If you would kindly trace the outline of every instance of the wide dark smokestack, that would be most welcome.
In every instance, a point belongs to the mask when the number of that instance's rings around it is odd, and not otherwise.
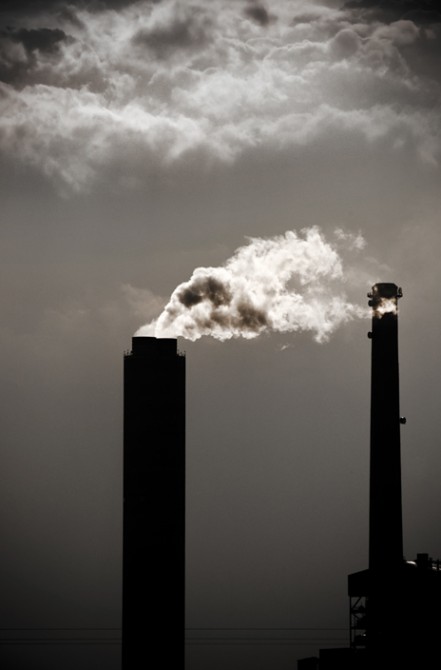
[[[154,666],[178,669],[184,667],[185,528],[185,358],[177,352],[177,339],[159,339],[152,337],[134,337],[132,343],[132,351],[124,357],[124,495],[123,520],[123,670],[135,670]]]
[[[369,568],[375,572],[382,571],[400,566],[403,560],[400,437],[398,343],[398,316],[397,301],[402,295],[402,290],[392,283],[378,283],[373,286],[369,304],[373,308],[371,337],[372,343],[371,417],[370,468]]]

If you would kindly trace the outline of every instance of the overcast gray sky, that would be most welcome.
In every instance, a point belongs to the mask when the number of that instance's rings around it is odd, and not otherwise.
[[[355,307],[366,308],[366,292],[374,281],[393,281],[403,287],[400,315],[401,407],[409,422],[402,428],[404,541],[408,559],[420,551],[441,557],[440,430],[441,239],[440,222],[440,15],[431,1],[330,1],[274,0],[271,4],[240,0],[83,1],[2,2],[0,34],[1,343],[1,489],[0,627],[120,627],[121,572],[122,355],[136,329],[158,317],[176,286],[189,280],[196,267],[220,267],[252,238],[280,238],[289,230],[305,241],[313,228],[338,256],[342,273],[320,286],[320,300],[337,295]],[[316,330],[305,327],[295,332],[264,332],[254,339],[233,338],[223,342],[206,335],[194,342],[178,339],[187,356],[188,419],[187,626],[193,628],[347,628],[346,574],[367,567],[367,541],[370,351],[368,318],[354,316],[334,323],[325,342],[317,343]],[[298,658],[314,649],[300,644],[264,644],[261,638],[256,644],[188,645],[188,670],[291,669]],[[25,668],[118,668],[118,647],[0,647],[3,662],[20,659]]]

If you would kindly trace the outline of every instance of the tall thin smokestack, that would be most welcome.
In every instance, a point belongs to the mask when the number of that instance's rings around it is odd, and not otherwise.
[[[431,668],[440,667],[439,631],[441,627],[441,561],[433,561],[428,554],[417,554],[417,561],[405,561],[403,554],[401,484],[400,425],[403,421],[399,412],[398,325],[398,299],[402,297],[402,290],[392,283],[380,283],[373,286],[369,304],[373,308],[371,337],[372,346],[371,451],[370,484],[369,562],[369,569],[350,574],[348,578],[348,592],[350,599],[350,629],[351,649],[350,670],[376,670],[381,667],[394,668]]]
[[[123,526],[123,627],[122,664],[123,670],[131,670],[153,666],[168,667],[178,670],[184,666],[185,522],[185,358],[177,352],[177,339],[157,339],[153,337],[133,337],[132,351],[124,357],[124,485]]]
[[[373,308],[371,338],[372,342],[371,417],[370,460],[370,509],[369,532],[369,569],[375,572],[400,566],[403,560],[400,436],[398,341],[398,316],[397,301],[402,295],[402,290],[392,283],[378,283],[373,286],[369,304]]]

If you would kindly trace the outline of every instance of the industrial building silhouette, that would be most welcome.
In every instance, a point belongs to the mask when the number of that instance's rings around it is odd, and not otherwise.
[[[124,356],[124,378],[123,573],[122,668],[128,670],[149,667],[155,657],[160,667],[182,668],[184,663],[185,593],[185,357],[178,352],[176,339],[158,339],[151,337],[133,337],[132,351]]]
[[[372,308],[372,331],[368,334],[372,342],[369,515],[369,568],[348,576],[348,592],[350,600],[350,646],[342,649],[321,649],[318,658],[301,659],[298,663],[298,670],[375,670],[381,667],[394,668],[408,667],[421,668],[440,667],[441,653],[439,634],[441,623],[441,562],[432,560],[428,554],[418,554],[415,561],[405,561],[403,554],[400,436],[400,423],[406,423],[399,410],[398,313],[398,299],[402,297],[402,290],[392,283],[374,284],[368,305]]]

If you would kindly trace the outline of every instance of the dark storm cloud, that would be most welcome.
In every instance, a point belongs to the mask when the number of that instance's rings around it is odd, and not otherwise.
[[[18,30],[11,29],[0,32],[0,80],[10,83],[20,84],[26,81],[27,76],[31,76],[32,70],[37,67],[41,56],[48,57],[55,57],[60,43],[68,37],[63,30],[46,28],[30,29],[22,28]]]
[[[0,34],[1,37],[8,37],[17,42],[21,42],[27,51],[30,52],[37,50],[44,52],[51,52],[55,51],[59,42],[66,38],[66,34],[61,30],[57,29],[40,28],[42,29],[33,29],[29,30],[25,29],[21,29],[16,31],[11,30]]]
[[[432,0],[384,0],[380,2],[379,0],[350,0],[344,4],[344,8],[366,10],[368,15],[373,19],[388,21],[394,21],[400,19],[412,20],[420,24],[436,22],[441,21],[441,13],[439,9],[439,3]]]
[[[261,25],[265,26],[269,24],[271,18],[268,12],[264,6],[258,4],[254,4],[245,8],[245,15],[251,18]]]
[[[131,5],[139,0],[2,0],[0,12],[16,13],[18,19],[23,12],[35,15],[36,14],[66,7],[74,7],[83,8],[92,11],[102,11],[106,9],[116,9]]]
[[[203,45],[207,38],[207,32],[210,25],[209,21],[193,13],[191,8],[180,7],[176,9],[172,16],[158,22],[147,28],[142,29],[135,34],[133,38],[134,44],[143,45],[153,50],[161,58],[168,56],[177,50],[189,48]]]

